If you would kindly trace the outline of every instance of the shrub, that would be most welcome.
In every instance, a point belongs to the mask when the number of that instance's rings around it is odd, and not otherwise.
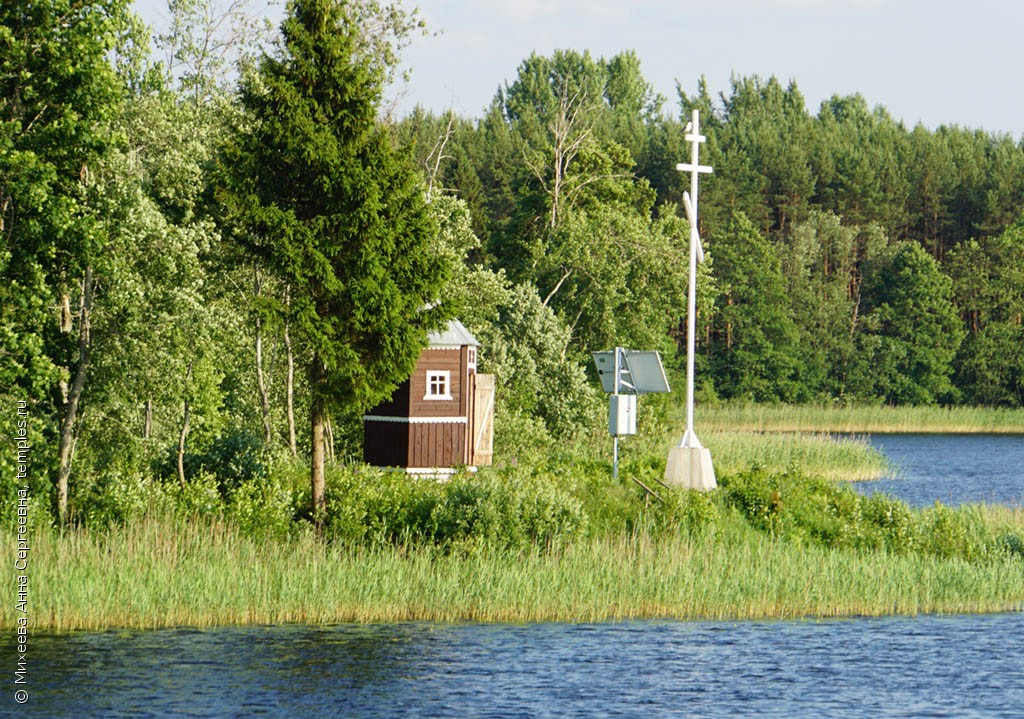
[[[588,522],[581,503],[569,493],[547,480],[515,471],[498,472],[483,471],[475,475],[460,476],[446,486],[442,497],[432,511],[431,520],[433,540],[444,547],[479,543],[510,548],[533,546],[546,546],[584,531]]]
[[[104,526],[112,524],[123,524],[142,517],[152,511],[170,510],[176,502],[160,482],[140,474],[112,471],[99,477],[87,487],[83,487],[81,493],[75,500],[72,510],[73,520],[89,526]]]
[[[1018,558],[1024,560],[1024,538],[1019,533],[1011,532],[1006,532],[1000,536],[997,542],[997,549],[1006,555]]]
[[[653,529],[660,532],[685,532],[693,536],[700,536],[713,529],[720,518],[719,505],[714,494],[692,490],[669,489],[658,492],[663,501],[652,506]]]
[[[721,478],[721,485],[724,491],[725,504],[738,509],[748,521],[758,529],[774,534],[781,528],[782,496],[779,476],[771,474],[759,468],[755,467],[747,471]]]
[[[876,540],[867,544],[873,547],[884,548],[893,554],[902,554],[916,550],[919,542],[913,514],[906,503],[884,494],[875,494],[862,499],[862,510],[865,521],[872,531],[872,538]]]
[[[922,514],[922,549],[931,554],[945,558],[975,559],[984,551],[972,538],[968,528],[967,517],[963,510],[957,511],[937,503]]]
[[[231,493],[228,500],[227,515],[244,531],[252,535],[266,535],[279,538],[287,536],[290,532],[293,518],[292,489],[278,476],[272,476],[260,481],[255,480],[239,484]]]
[[[333,468],[328,472],[326,497],[327,501],[326,529],[330,538],[347,543],[368,541],[375,542],[419,541],[429,535],[429,518],[440,488],[434,481],[413,478],[403,473],[356,465],[346,467]],[[308,487],[303,489],[304,503],[308,503]]]
[[[200,472],[188,480],[184,486],[176,482],[168,483],[166,492],[172,499],[179,513],[189,517],[213,517],[221,515],[225,509],[225,502],[220,492],[218,478],[208,472]]]

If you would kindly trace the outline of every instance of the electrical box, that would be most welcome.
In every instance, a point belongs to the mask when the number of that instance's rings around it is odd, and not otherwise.
[[[619,395],[611,395],[609,399],[609,433],[613,436],[635,435],[637,431],[637,396],[633,394],[621,394]]]

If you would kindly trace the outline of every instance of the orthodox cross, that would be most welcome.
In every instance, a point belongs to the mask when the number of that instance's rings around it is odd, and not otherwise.
[[[685,140],[691,144],[691,163],[681,163],[676,166],[677,171],[691,173],[690,193],[684,192],[683,200],[690,228],[689,241],[689,274],[687,356],[687,428],[680,447],[701,448],[702,446],[696,436],[693,426],[694,398],[694,365],[696,320],[696,271],[697,263],[703,260],[703,252],[698,229],[698,180],[700,174],[708,174],[713,172],[712,167],[699,164],[699,146],[707,139],[700,134],[699,119],[699,110],[693,109],[691,122],[686,127]]]

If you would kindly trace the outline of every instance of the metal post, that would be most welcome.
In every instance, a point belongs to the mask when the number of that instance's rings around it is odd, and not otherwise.
[[[699,165],[699,145],[707,139],[700,134],[699,110],[693,109],[691,122],[687,125],[685,138],[691,145],[691,162],[677,165],[677,170],[691,173],[690,193],[684,193],[683,199],[690,228],[689,243],[689,256],[687,344],[687,404],[686,431],[678,446],[670,449],[666,466],[665,478],[667,482],[700,490],[713,489],[716,485],[710,452],[701,445],[694,430],[694,393],[696,318],[696,299],[697,263],[703,259],[698,226],[698,175],[713,172],[712,167]]]
[[[620,357],[622,348],[616,346],[615,351],[614,362],[614,377],[613,396],[618,396],[620,387],[621,371]],[[618,433],[619,427],[616,424],[616,433],[613,437],[613,478],[618,480],[618,443],[619,445]],[[617,403],[613,402],[617,410]]]
[[[691,176],[690,192],[684,195],[684,202],[690,227],[689,246],[688,309],[687,336],[687,405],[686,432],[680,446],[698,448],[702,447],[694,432],[694,380],[696,320],[696,271],[698,260],[702,258],[698,226],[698,179],[700,174],[713,172],[711,168],[699,165],[699,145],[706,139],[700,134],[699,119],[699,111],[694,109],[685,139],[691,143],[691,163],[677,165],[677,170],[690,172]]]
[[[613,439],[613,479],[618,479],[618,454],[619,440],[617,434]]]

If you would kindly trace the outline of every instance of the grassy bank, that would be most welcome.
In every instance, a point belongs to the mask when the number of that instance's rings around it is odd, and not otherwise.
[[[864,437],[866,430],[843,430],[844,436],[833,436],[827,422],[813,424],[814,411],[799,407],[770,409],[760,416],[757,408],[724,405],[712,408],[700,408],[697,430],[702,443],[711,450],[716,472],[730,474],[756,466],[772,472],[781,472],[796,468],[808,475],[847,481],[878,479],[893,471],[885,457]],[[677,410],[668,413],[668,419],[644,417],[641,409],[641,417],[649,421],[641,424],[639,435],[625,438],[620,443],[621,457],[627,463],[638,457],[641,464],[657,459],[663,472],[667,450],[681,440],[686,418]],[[591,452],[602,456],[610,454],[611,439],[605,436],[594,441]],[[784,421],[787,411],[806,418],[803,423]]]
[[[711,495],[661,490],[666,502],[650,503],[628,483],[607,488],[607,495],[584,501],[570,493],[555,493],[547,478],[466,477],[444,486],[395,478],[349,498],[348,514],[329,525],[321,538],[299,522],[288,536],[271,537],[245,530],[229,517],[162,515],[100,530],[36,530],[31,539],[30,616],[33,631],[298,622],[313,623],[406,621],[597,621],[629,618],[738,619],[1012,611],[1024,609],[1024,510],[981,506],[914,510],[885,497],[865,498],[843,485],[795,475],[750,471],[723,478],[723,487]],[[13,602],[0,603],[0,624],[10,628],[17,621]],[[0,561],[13,565],[16,542],[8,533],[0,551]],[[585,493],[589,479],[574,488]]]
[[[768,405],[724,403],[699,407],[699,425],[711,430],[770,432],[791,432],[868,434],[879,433],[991,433],[1024,434],[1024,410],[1014,409],[955,407],[899,407],[879,406],[847,407],[831,405]]]
[[[702,441],[713,450],[720,488],[706,495],[660,487],[667,448],[678,439],[678,423],[652,418],[640,435],[623,440],[619,480],[610,477],[610,442],[606,435],[536,453],[517,465],[486,469],[440,484],[358,466],[331,465],[328,472],[327,517],[318,535],[302,517],[308,502],[307,469],[300,463],[278,465],[263,479],[224,487],[212,476],[195,477],[186,487],[141,477],[120,477],[106,485],[102,502],[82,525],[60,532],[37,520],[33,525],[28,576],[32,631],[299,622],[313,623],[406,621],[596,621],[627,618],[736,619],[1010,611],[1024,610],[1024,509],[989,506],[911,508],[887,496],[865,497],[837,480],[884,474],[885,462],[863,439],[834,440],[818,430],[872,432],[865,413],[845,426],[827,426],[827,413],[806,409],[728,407],[703,413]],[[0,544],[0,562],[14,565],[17,542],[9,529]],[[9,629],[18,622],[14,600],[0,603],[0,624]],[[924,419],[899,419],[899,424],[921,430]],[[651,497],[633,478],[655,488],[659,497]]]
[[[424,547],[385,546],[341,549],[306,535],[285,541],[263,542],[223,524],[150,522],[107,533],[51,534],[35,537],[31,572],[33,629],[62,631],[116,627],[208,626],[238,623],[440,621],[597,621],[628,618],[735,619],[1000,611],[1024,609],[1024,561],[1010,556],[978,562],[957,558],[839,551],[775,540],[740,524],[698,536],[623,535],[579,540],[555,551],[486,549],[469,552],[446,552]],[[11,627],[13,616],[10,602],[3,604],[2,624]]]
[[[744,470],[754,465],[778,472],[797,467],[806,474],[830,479],[851,481],[876,479],[888,475],[892,469],[885,457],[863,437],[833,437],[819,432],[739,431],[709,429],[701,438],[704,445],[711,450],[717,472],[729,474]]]

